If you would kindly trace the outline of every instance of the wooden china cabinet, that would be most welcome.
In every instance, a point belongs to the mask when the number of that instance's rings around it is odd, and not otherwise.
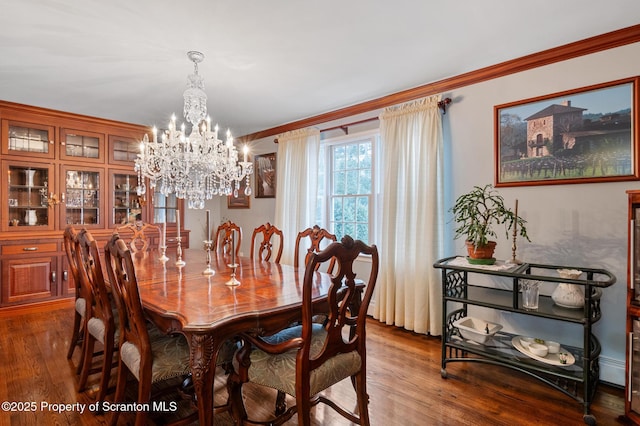
[[[75,286],[68,272],[67,260],[62,245],[62,232],[68,224],[87,227],[100,243],[106,242],[116,227],[134,220],[157,223],[167,222],[167,241],[175,241],[177,212],[182,209],[182,201],[156,193],[141,197],[137,195],[138,178],[133,169],[141,138],[151,129],[137,125],[0,101],[0,166],[4,177],[0,189],[0,307],[72,297]],[[181,230],[183,248],[188,246],[189,231]]]

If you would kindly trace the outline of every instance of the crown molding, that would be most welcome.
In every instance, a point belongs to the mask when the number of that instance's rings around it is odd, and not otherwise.
[[[640,24],[560,46],[448,78],[350,106],[260,131],[237,138],[244,142],[265,138],[289,131],[316,125],[339,119],[345,118],[443,92],[501,77],[558,62],[606,50],[640,41]]]

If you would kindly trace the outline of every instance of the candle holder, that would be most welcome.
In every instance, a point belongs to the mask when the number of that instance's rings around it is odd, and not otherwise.
[[[237,286],[241,284],[236,278],[236,270],[239,265],[240,264],[235,263],[231,263],[231,264],[226,265],[231,268],[232,272],[231,273],[231,278],[225,284],[229,286]]]
[[[506,261],[505,263],[508,264],[515,265],[519,265],[523,263],[521,260],[517,259],[516,254],[517,246],[516,242],[517,238],[517,230],[515,226],[514,227],[513,234],[512,239],[513,237],[512,248],[512,258]]]
[[[177,245],[177,259],[175,265],[179,267],[186,265],[186,262],[182,260],[182,254],[181,239],[182,239],[180,236],[176,237]]]
[[[204,242],[203,240],[205,250],[206,252],[206,263],[207,267],[206,268],[202,273],[202,274],[207,275],[211,275],[215,274],[215,270],[212,269],[210,265],[211,265],[211,250],[213,245],[213,241],[211,240],[205,240]]]
[[[161,262],[165,262],[169,259],[166,255],[166,250],[167,246],[165,245],[164,245],[159,246],[159,247],[161,254],[161,255],[159,259]]]

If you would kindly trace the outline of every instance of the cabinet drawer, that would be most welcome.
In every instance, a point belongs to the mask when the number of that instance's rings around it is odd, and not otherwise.
[[[24,244],[8,245],[2,246],[1,250],[1,254],[4,255],[22,254],[29,253],[55,252],[58,251],[58,244],[54,242],[49,243],[38,243]]]

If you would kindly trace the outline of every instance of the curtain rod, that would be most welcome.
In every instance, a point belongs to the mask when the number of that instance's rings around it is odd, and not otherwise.
[[[365,119],[345,124],[335,126],[319,130],[320,132],[324,132],[332,130],[340,129],[346,134],[348,134],[348,128],[351,126],[379,120],[379,117],[371,117],[373,118]],[[437,103],[438,107],[442,110],[442,114],[445,115],[446,113],[446,106],[452,102],[451,98],[448,97],[443,99]],[[278,143],[278,138],[274,138],[274,143]]]

